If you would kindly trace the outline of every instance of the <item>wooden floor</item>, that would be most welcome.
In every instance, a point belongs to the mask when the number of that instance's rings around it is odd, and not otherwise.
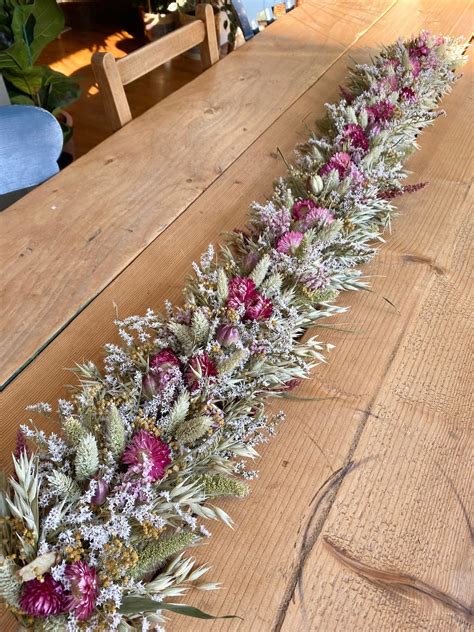
[[[71,28],[59,38],[48,45],[43,53],[40,61],[69,76],[73,76],[80,84],[82,91],[80,99],[66,108],[74,118],[74,144],[76,157],[80,157],[105,139],[112,133],[106,117],[90,63],[91,56],[95,52],[107,51],[119,58],[146,44],[145,40],[134,39],[127,31],[116,31],[108,32],[104,29],[100,31],[83,30],[79,28]],[[193,79],[201,72],[200,62],[185,56],[180,56],[125,87],[133,117],[138,116],[155,104]]]
[[[340,301],[351,309],[332,323],[341,330],[319,330],[319,337],[336,345],[327,365],[319,367],[297,393],[301,400],[270,402],[270,411],[283,409],[288,417],[274,441],[261,449],[260,474],[248,499],[219,503],[236,521],[235,531],[213,523],[210,544],[194,550],[197,559],[213,566],[208,578],[223,583],[221,592],[191,593],[185,601],[213,614],[238,614],[243,620],[203,622],[170,616],[169,632],[465,632],[472,629],[472,390],[473,331],[472,262],[472,91],[473,61],[442,106],[447,112],[420,139],[421,150],[409,162],[413,182],[430,181],[427,189],[397,201],[401,213],[378,257],[363,270],[371,278],[374,292],[345,294]],[[424,29],[469,37],[472,21],[469,0],[338,0],[310,0],[286,17],[288,26],[278,24],[197,79],[196,120],[183,123],[177,142],[202,141],[193,154],[164,171],[165,191],[148,177],[138,192],[134,182],[124,183],[127,167],[138,180],[156,146],[150,142],[142,163],[134,164],[133,134],[165,124],[156,115],[171,120],[178,106],[177,94],[126,128],[49,183],[4,216],[5,222],[24,227],[47,225],[55,200],[62,199],[61,219],[73,204],[79,226],[65,225],[62,238],[101,250],[95,260],[110,269],[133,239],[134,256],[110,273],[90,302],[83,301],[63,330],[7,385],[2,396],[3,462],[28,403],[65,397],[64,384],[71,379],[64,368],[87,359],[100,363],[102,344],[118,340],[112,323],[117,305],[121,316],[143,312],[150,306],[160,309],[165,298],[179,302],[184,278],[209,242],[218,242],[222,231],[245,225],[249,202],[269,196],[272,179],[285,170],[275,147],[288,157],[297,143],[307,136],[307,123],[323,115],[325,102],[335,101],[352,59],[367,62],[380,45]],[[43,278],[56,284],[47,297],[51,305],[63,289],[65,297],[75,281],[56,269],[58,279]],[[253,84],[272,65],[287,73],[280,85],[277,72],[264,92]],[[14,259],[17,287],[27,288],[34,269],[20,268],[21,252]],[[234,121],[249,102],[254,115],[242,133],[243,122],[229,131],[229,113]],[[299,72],[279,56],[283,46],[294,47]],[[89,290],[101,271],[98,265],[80,277]],[[88,254],[78,248],[63,258],[75,257],[77,276]],[[238,79],[247,81],[242,107],[235,106]],[[165,215],[167,224],[146,243],[144,237]],[[29,329],[40,328],[43,316],[36,322],[28,309]],[[232,79],[233,93],[222,91],[227,72]],[[14,629],[11,619],[4,618],[2,631]],[[91,190],[99,182],[107,200]],[[20,296],[24,302],[34,294],[34,288]],[[129,224],[115,223],[120,212]],[[196,189],[184,192],[181,181]],[[261,67],[251,65],[260,54]]]

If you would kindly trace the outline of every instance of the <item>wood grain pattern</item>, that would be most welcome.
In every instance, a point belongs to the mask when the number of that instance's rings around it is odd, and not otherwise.
[[[355,332],[319,330],[322,338],[337,344],[328,365],[319,368],[297,393],[300,397],[335,397],[321,402],[301,401],[271,402],[271,410],[284,409],[288,417],[277,438],[262,450],[261,475],[249,499],[222,503],[237,522],[235,533],[216,525],[209,545],[195,551],[197,558],[212,564],[212,578],[224,584],[222,592],[190,594],[186,601],[213,613],[242,615],[245,621],[215,621],[212,630],[250,632],[437,630],[467,630],[468,566],[465,560],[470,533],[465,514],[469,498],[468,463],[468,319],[473,317],[468,301],[468,249],[471,242],[466,226],[472,142],[466,132],[470,71],[443,104],[448,114],[421,138],[422,151],[409,162],[417,180],[430,180],[430,188],[399,202],[402,215],[394,224],[394,233],[376,260],[364,270],[373,277],[374,293],[345,295],[342,300],[352,308],[347,316],[334,321],[334,326],[350,326]],[[112,322],[115,302],[121,316],[143,312],[149,305],[160,309],[163,298],[177,299],[190,264],[221,231],[243,225],[251,199],[263,199],[270,191],[272,178],[285,170],[275,151],[277,145],[287,157],[296,143],[307,135],[305,125],[322,114],[324,102],[335,100],[350,60],[346,54],[235,161],[207,190],[55,339],[3,392],[4,461],[26,404],[63,395],[68,374],[62,369],[84,359],[99,360],[101,345],[115,338]],[[363,61],[381,43],[423,28],[469,35],[468,2],[418,1],[401,1],[362,37],[349,55]],[[324,540],[364,567],[379,583],[370,582],[336,558]],[[176,632],[205,632],[210,624],[173,617],[169,627]],[[405,585],[410,580],[432,589],[436,599]],[[14,628],[4,620],[5,631]],[[393,309],[382,296],[396,304]],[[439,595],[452,600],[449,606]]]
[[[331,3],[320,0],[311,1],[287,15],[220,63],[125,127],[81,159],[1,214],[0,223],[3,283],[1,300],[4,312],[1,322],[0,336],[4,342],[0,359],[0,382],[4,384],[54,336],[214,181],[283,112],[329,68],[391,4],[388,0],[378,0],[367,7],[365,2],[343,1],[346,12],[342,20],[332,13]],[[310,6],[314,15],[307,14]]]

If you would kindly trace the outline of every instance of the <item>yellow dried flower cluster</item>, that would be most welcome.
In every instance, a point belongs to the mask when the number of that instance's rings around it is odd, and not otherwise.
[[[132,568],[137,562],[139,557],[137,552],[133,546],[125,543],[118,538],[114,538],[108,543],[104,545],[102,563],[105,573],[102,582],[105,587],[110,584],[110,579],[116,579],[122,577],[128,569]]]

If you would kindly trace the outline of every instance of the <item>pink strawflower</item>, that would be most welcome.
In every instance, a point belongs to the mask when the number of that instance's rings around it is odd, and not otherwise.
[[[186,378],[189,386],[193,389],[198,387],[198,379],[196,373],[200,375],[204,378],[214,377],[217,376],[217,370],[216,366],[209,356],[205,353],[192,357],[189,363],[189,367],[186,373]]]
[[[160,369],[165,370],[174,366],[180,366],[179,360],[175,354],[169,349],[164,349],[157,354],[150,357],[149,365],[151,369]]]
[[[79,620],[88,620],[94,609],[99,587],[96,571],[93,567],[88,566],[84,561],[76,561],[66,567],[65,575],[70,583],[70,593],[66,599],[66,607],[69,612],[73,612]]]
[[[235,277],[229,283],[229,289],[227,302],[227,306],[233,309],[237,310],[243,306],[245,308],[244,317],[249,320],[258,320],[269,317],[273,310],[271,301],[264,299],[256,289],[255,283],[252,279],[244,277]],[[198,356],[198,358],[205,357],[204,367],[206,371],[211,371],[205,375],[213,376],[217,374],[214,364],[208,358],[204,353],[203,356]]]
[[[340,179],[343,179],[351,163],[351,158],[349,154],[345,152],[336,152],[330,159],[319,171],[319,175],[325,175],[329,174],[332,170],[336,170],[338,172]]]
[[[400,98],[407,101],[411,102],[415,102],[416,100],[416,94],[412,88],[408,87],[405,87],[401,89],[400,94]]]
[[[305,216],[301,223],[302,230],[306,230],[314,226],[319,223],[322,223],[327,225],[331,224],[334,220],[334,216],[328,209],[321,207],[315,207]]]
[[[366,108],[370,118],[371,122],[376,124],[383,123],[387,122],[392,117],[395,106],[390,101],[384,100]]]
[[[348,138],[352,147],[355,148],[359,148],[366,152],[369,148],[369,141],[363,129],[360,125],[352,123],[348,123],[344,128],[343,132],[346,138]]]
[[[179,360],[173,352],[169,349],[164,349],[157,354],[150,357],[149,364],[150,370],[148,374],[143,377],[142,386],[144,393],[150,397],[153,397],[164,390],[170,381],[180,376],[180,364]]]
[[[310,199],[301,199],[294,203],[292,209],[292,218],[295,220],[300,220],[304,218],[309,212],[317,207],[314,201]]]
[[[229,282],[228,292],[227,306],[237,310],[242,305],[244,305],[256,295],[256,287],[254,282],[252,279],[245,277],[235,277]]]
[[[253,298],[246,304],[245,318],[249,320],[261,320],[269,318],[273,312],[273,306],[271,301],[267,298],[265,298],[257,292]]]
[[[134,435],[122,456],[122,462],[130,466],[131,471],[136,472],[144,472],[151,480],[155,481],[163,478],[167,467],[171,462],[169,446],[164,442],[147,431],[141,430]]]
[[[295,231],[286,232],[278,241],[276,248],[278,252],[287,254],[289,253],[294,254],[296,250],[299,246],[304,236],[303,233]]]
[[[35,579],[27,581],[22,585],[22,594],[20,598],[20,608],[26,614],[31,616],[44,618],[64,612],[66,607],[65,598],[65,592],[61,583],[57,581],[47,572],[41,580]]]

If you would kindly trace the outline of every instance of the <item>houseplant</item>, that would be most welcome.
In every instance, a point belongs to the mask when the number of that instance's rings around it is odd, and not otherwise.
[[[36,63],[45,47],[59,35],[64,27],[64,17],[55,0],[0,0],[0,72],[3,76],[12,104],[26,104],[38,106],[49,111],[58,118],[63,130],[65,144],[72,135],[71,119],[65,115],[64,108],[78,98],[80,93],[79,84],[71,78],[46,66]]]

